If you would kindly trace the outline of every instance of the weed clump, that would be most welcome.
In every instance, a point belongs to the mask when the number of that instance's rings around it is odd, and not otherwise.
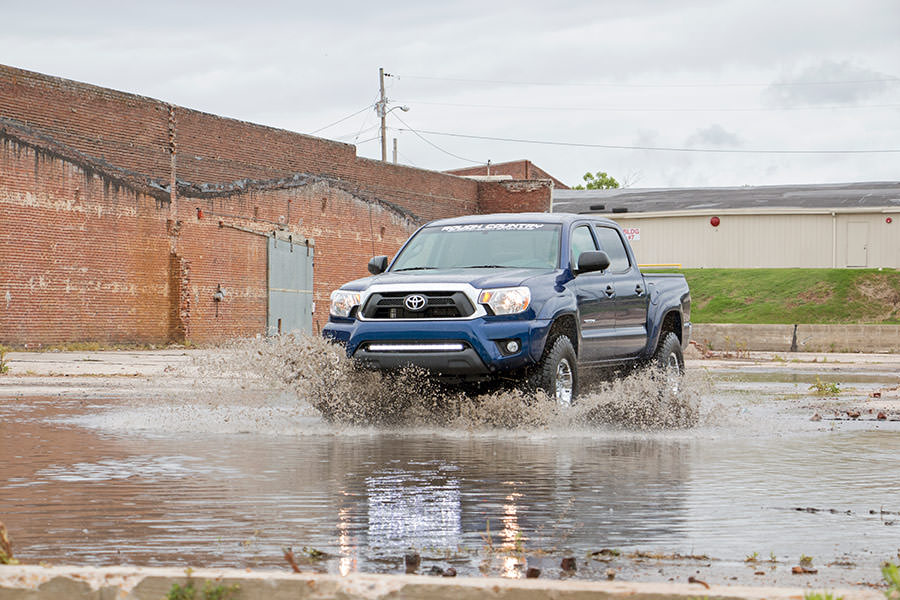
[[[815,382],[807,389],[812,390],[814,394],[824,396],[840,394],[841,390],[840,386],[838,383],[822,381],[818,375]]]
[[[888,586],[888,588],[885,593],[887,600],[900,600],[900,568],[896,565],[887,561],[882,567],[882,575]]]
[[[818,592],[808,592],[804,594],[804,600],[843,600],[843,596],[836,596],[830,592],[826,591]]]
[[[8,373],[10,368],[8,360],[6,359],[6,355],[8,351],[6,347],[0,344],[0,375]]]
[[[206,580],[200,598],[202,600],[228,600],[234,596],[240,589],[240,585],[236,584],[228,586],[221,584],[214,584],[212,581]],[[166,595],[164,600],[198,600],[197,591],[193,581],[188,581],[184,586],[174,583]]]
[[[11,542],[8,535],[7,530],[4,524],[0,521],[0,564],[5,565],[13,565],[18,564],[18,561],[14,558],[12,548]]]

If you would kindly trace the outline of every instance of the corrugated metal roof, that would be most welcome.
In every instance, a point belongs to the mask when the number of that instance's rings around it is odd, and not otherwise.
[[[595,212],[600,214],[618,212],[639,213],[650,212],[704,210],[794,208],[819,209],[900,207],[900,182],[868,182],[862,183],[731,187],[713,188],[667,188],[592,190],[553,190],[553,211],[575,213]]]

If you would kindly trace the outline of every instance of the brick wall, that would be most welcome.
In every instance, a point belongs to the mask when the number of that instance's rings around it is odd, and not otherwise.
[[[419,224],[437,218],[481,212],[549,209],[548,182],[484,184],[458,177],[356,157],[353,146],[202,113],[145,98],[0,65],[0,344],[37,345],[76,341],[163,343],[169,340],[211,341],[265,332],[267,315],[267,235],[277,230],[315,243],[314,330],[326,322],[330,291],[350,279],[367,275],[366,264],[371,255],[392,254]],[[219,284],[229,292],[219,304],[212,298]],[[178,183],[172,195],[173,162]]]
[[[476,182],[440,173],[356,157],[355,146],[168,105],[161,101],[0,65],[0,118],[17,121],[67,147],[116,168],[146,176],[167,185],[170,178],[169,128],[170,109],[174,108],[174,122],[177,141],[177,179],[199,186],[225,186],[244,180],[264,181],[281,179],[297,173],[309,173],[341,180],[355,191],[382,198],[410,211],[422,221],[446,216],[473,213],[478,203]]]
[[[169,155],[167,151],[167,132],[168,108],[164,103],[107,89],[4,66],[0,66],[0,117],[18,121],[69,147],[120,168],[166,181],[169,175]]]
[[[482,214],[509,212],[549,212],[553,185],[549,180],[531,180],[524,181],[479,182],[479,210]]]
[[[542,169],[533,164],[530,160],[520,160],[494,164],[469,167],[445,171],[447,173],[462,176],[488,176],[507,175],[516,180],[527,180],[548,179],[553,181],[555,189],[569,189],[569,187]]]
[[[166,342],[171,321],[168,278],[168,245],[159,200],[118,185],[57,157],[49,156],[33,148],[4,139],[0,141],[0,343],[31,344],[78,340]]]

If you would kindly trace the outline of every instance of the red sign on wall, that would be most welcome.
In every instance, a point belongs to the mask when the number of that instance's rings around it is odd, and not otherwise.
[[[635,241],[640,240],[640,227],[631,227],[629,228],[623,228],[623,232],[626,238],[631,242]]]

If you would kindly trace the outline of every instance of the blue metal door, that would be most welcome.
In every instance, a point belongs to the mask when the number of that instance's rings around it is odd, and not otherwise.
[[[290,236],[280,237],[271,236],[268,240],[268,314],[267,331],[268,335],[275,335],[297,331],[305,333],[312,333],[313,297],[313,271],[314,249],[313,243],[308,240],[294,240]]]

